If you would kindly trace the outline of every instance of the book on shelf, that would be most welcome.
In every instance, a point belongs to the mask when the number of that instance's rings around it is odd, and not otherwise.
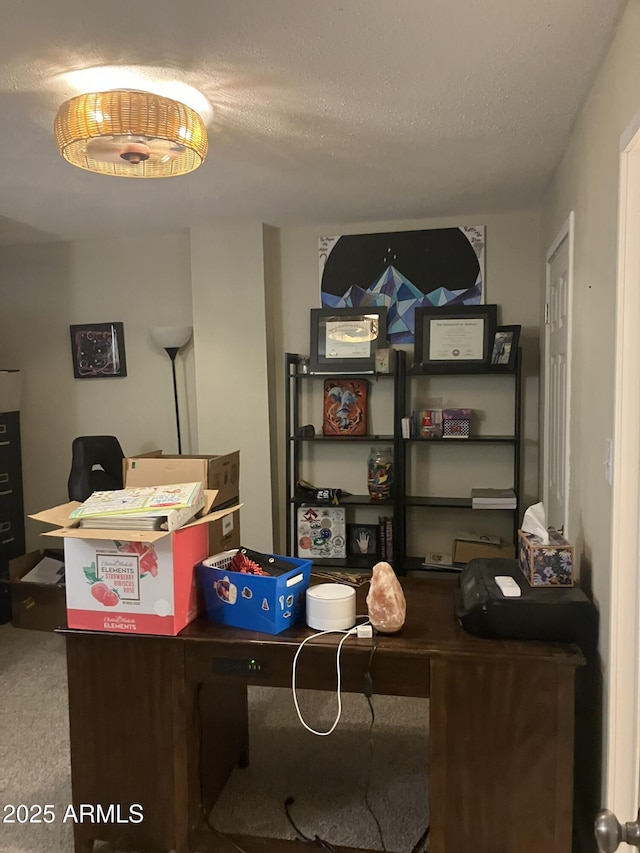
[[[517,509],[517,498],[513,489],[479,488],[471,489],[472,508],[477,509]]]
[[[168,510],[178,510],[204,506],[204,491],[202,482],[187,483],[129,488],[105,491],[96,491],[83,503],[70,513],[70,517],[77,519],[92,517],[120,516],[132,514],[149,517],[156,516],[166,516]]]

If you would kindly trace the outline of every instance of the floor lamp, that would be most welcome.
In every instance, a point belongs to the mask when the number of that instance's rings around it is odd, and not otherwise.
[[[190,341],[192,334],[192,326],[186,326],[174,327],[167,326],[163,327],[155,327],[150,330],[153,341],[164,349],[171,359],[173,383],[178,448],[178,454],[182,453],[179,410],[175,362],[178,352]]]

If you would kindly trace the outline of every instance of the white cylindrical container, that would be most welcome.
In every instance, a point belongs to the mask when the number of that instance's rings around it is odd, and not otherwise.
[[[306,591],[306,621],[308,626],[316,630],[348,630],[356,625],[356,602],[355,589],[344,584],[336,583],[326,583],[311,586]]]

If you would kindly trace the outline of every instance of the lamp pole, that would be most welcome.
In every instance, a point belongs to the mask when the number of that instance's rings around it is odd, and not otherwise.
[[[181,347],[164,347],[171,360],[174,395],[174,400],[176,421],[178,448],[178,454],[181,455],[181,437],[177,386],[175,360],[180,348]]]

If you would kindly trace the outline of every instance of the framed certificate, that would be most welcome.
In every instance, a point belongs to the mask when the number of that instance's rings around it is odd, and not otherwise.
[[[386,348],[386,307],[366,306],[359,308],[329,308],[311,309],[311,322],[310,373],[375,373],[375,355],[378,349]]]
[[[437,307],[421,307],[415,309],[415,368],[428,372],[463,372],[488,367],[495,334],[497,318],[497,305],[485,304],[483,305],[461,305]]]

